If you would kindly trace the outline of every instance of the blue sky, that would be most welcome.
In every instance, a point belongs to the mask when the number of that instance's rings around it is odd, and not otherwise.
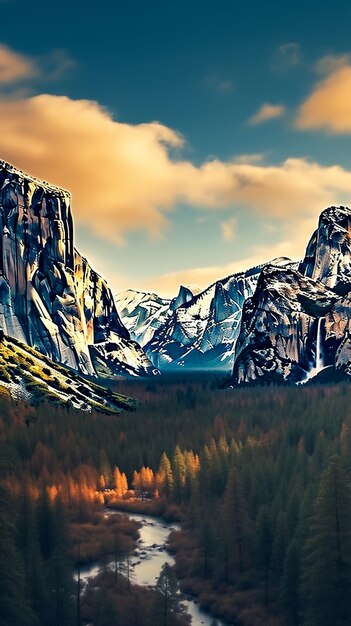
[[[42,178],[71,189],[78,247],[110,281],[114,291],[129,287],[157,290],[168,296],[174,292],[180,282],[205,285],[242,267],[280,255],[300,257],[320,213],[326,204],[351,202],[351,46],[349,42],[351,4],[337,1],[327,7],[315,2],[305,3],[210,1],[66,2],[3,0],[0,4],[2,31],[0,42],[0,156]]]

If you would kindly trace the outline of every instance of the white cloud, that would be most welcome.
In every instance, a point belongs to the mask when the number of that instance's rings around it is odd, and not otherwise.
[[[218,93],[225,94],[231,93],[234,89],[234,84],[232,80],[219,74],[210,74],[202,80],[202,84],[205,88]]]
[[[295,42],[289,42],[279,46],[275,51],[271,67],[272,70],[280,73],[284,73],[297,66],[301,64],[302,58],[301,49],[299,44]]]

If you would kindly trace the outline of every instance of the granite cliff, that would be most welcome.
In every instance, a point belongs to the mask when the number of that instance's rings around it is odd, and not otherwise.
[[[306,382],[324,369],[329,367],[341,373],[351,374],[351,209],[342,206],[338,207],[332,206],[323,211],[319,219],[318,227],[308,243],[305,256],[295,272],[284,268],[278,272],[269,267],[263,271],[254,294],[244,305],[239,338],[236,344],[232,384],[243,384],[281,382]]]
[[[75,249],[70,194],[64,190],[25,174],[4,161],[0,161],[0,325],[6,335],[16,338],[52,359],[86,375],[112,376],[120,373],[147,374],[153,371],[152,365],[139,345],[130,339],[129,333],[119,318],[111,292],[105,280],[91,268],[88,261]]]

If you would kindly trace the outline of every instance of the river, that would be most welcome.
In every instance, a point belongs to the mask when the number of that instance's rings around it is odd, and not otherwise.
[[[139,529],[140,538],[136,549],[130,559],[131,575],[132,581],[139,585],[154,586],[159,575],[162,567],[167,561],[171,566],[175,563],[173,556],[168,553],[166,545],[170,532],[175,529],[180,529],[180,525],[165,522],[162,519],[140,514],[124,513],[129,519],[137,521],[141,525]],[[182,594],[182,603],[192,618],[191,626],[211,626],[214,620],[213,616],[201,610],[197,602]],[[81,568],[81,579],[84,583],[89,577],[93,577],[97,575],[99,571],[99,564],[93,564]],[[216,618],[217,626],[225,626],[224,622]],[[120,514],[109,511],[108,514]]]

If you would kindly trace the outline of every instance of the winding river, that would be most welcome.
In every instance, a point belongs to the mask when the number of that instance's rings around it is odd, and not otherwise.
[[[132,580],[139,585],[154,586],[159,575],[162,567],[166,562],[174,566],[174,557],[168,553],[166,546],[169,535],[172,530],[181,528],[178,524],[165,523],[162,519],[141,514],[123,513],[130,519],[138,522],[141,526],[139,529],[140,538],[138,541],[138,545],[131,558],[130,563],[132,574]],[[183,594],[182,599],[182,603],[192,618],[191,626],[211,626],[214,619],[211,615],[201,610],[198,603]],[[99,564],[92,564],[81,569],[81,578],[82,582],[97,575],[99,571]],[[216,618],[217,626],[225,626],[224,622]],[[107,514],[120,514],[108,510]]]

